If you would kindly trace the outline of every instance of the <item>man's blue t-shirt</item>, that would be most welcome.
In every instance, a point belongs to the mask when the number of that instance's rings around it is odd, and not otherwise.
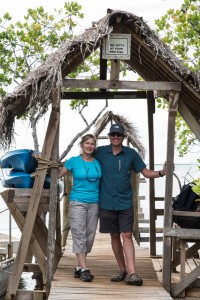
[[[94,154],[95,158],[99,161],[101,168],[102,173],[102,177],[100,183],[100,207],[104,209],[111,210],[122,210],[130,208],[132,205],[132,194],[131,175],[131,171],[138,173],[143,170],[146,166],[142,159],[137,152],[133,149],[128,147],[122,146],[122,151],[116,155],[113,154],[111,145],[103,146],[97,147]]]
[[[70,201],[78,201],[88,203],[95,203],[99,201],[99,182],[101,175],[101,170],[99,162],[95,159],[91,162],[83,161],[82,157],[79,155],[80,156],[72,157],[64,163],[64,166],[72,173],[73,177],[73,187],[70,194]]]

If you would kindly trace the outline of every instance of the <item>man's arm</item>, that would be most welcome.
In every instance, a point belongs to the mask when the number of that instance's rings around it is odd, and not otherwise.
[[[166,175],[166,161],[163,166],[163,169],[158,171],[150,170],[146,168],[145,168],[141,171],[142,175],[146,178],[157,178],[162,177]]]

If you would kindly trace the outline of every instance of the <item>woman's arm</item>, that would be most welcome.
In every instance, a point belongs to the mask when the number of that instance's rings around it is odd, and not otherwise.
[[[68,169],[64,166],[62,167],[61,167],[58,173],[58,178],[60,178],[64,176],[68,173]]]

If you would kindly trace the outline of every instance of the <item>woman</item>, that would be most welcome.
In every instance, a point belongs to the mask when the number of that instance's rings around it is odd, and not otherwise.
[[[99,213],[99,182],[101,175],[101,169],[98,161],[92,157],[94,151],[96,146],[96,141],[94,135],[88,134],[83,136],[80,145],[82,150],[82,154],[78,156],[72,157],[64,163],[58,174],[59,178],[66,175],[70,171],[73,177],[73,187],[70,196],[69,212],[70,226],[73,243],[73,252],[76,253],[78,266],[75,269],[74,277],[79,278],[83,281],[87,282],[91,282],[94,277],[87,268],[86,259],[87,253],[91,252],[96,231]]]

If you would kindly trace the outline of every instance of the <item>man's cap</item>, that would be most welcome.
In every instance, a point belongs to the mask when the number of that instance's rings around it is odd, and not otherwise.
[[[110,130],[108,134],[115,133],[119,133],[123,135],[124,135],[124,128],[122,124],[118,123],[116,124],[112,124],[110,128]]]

